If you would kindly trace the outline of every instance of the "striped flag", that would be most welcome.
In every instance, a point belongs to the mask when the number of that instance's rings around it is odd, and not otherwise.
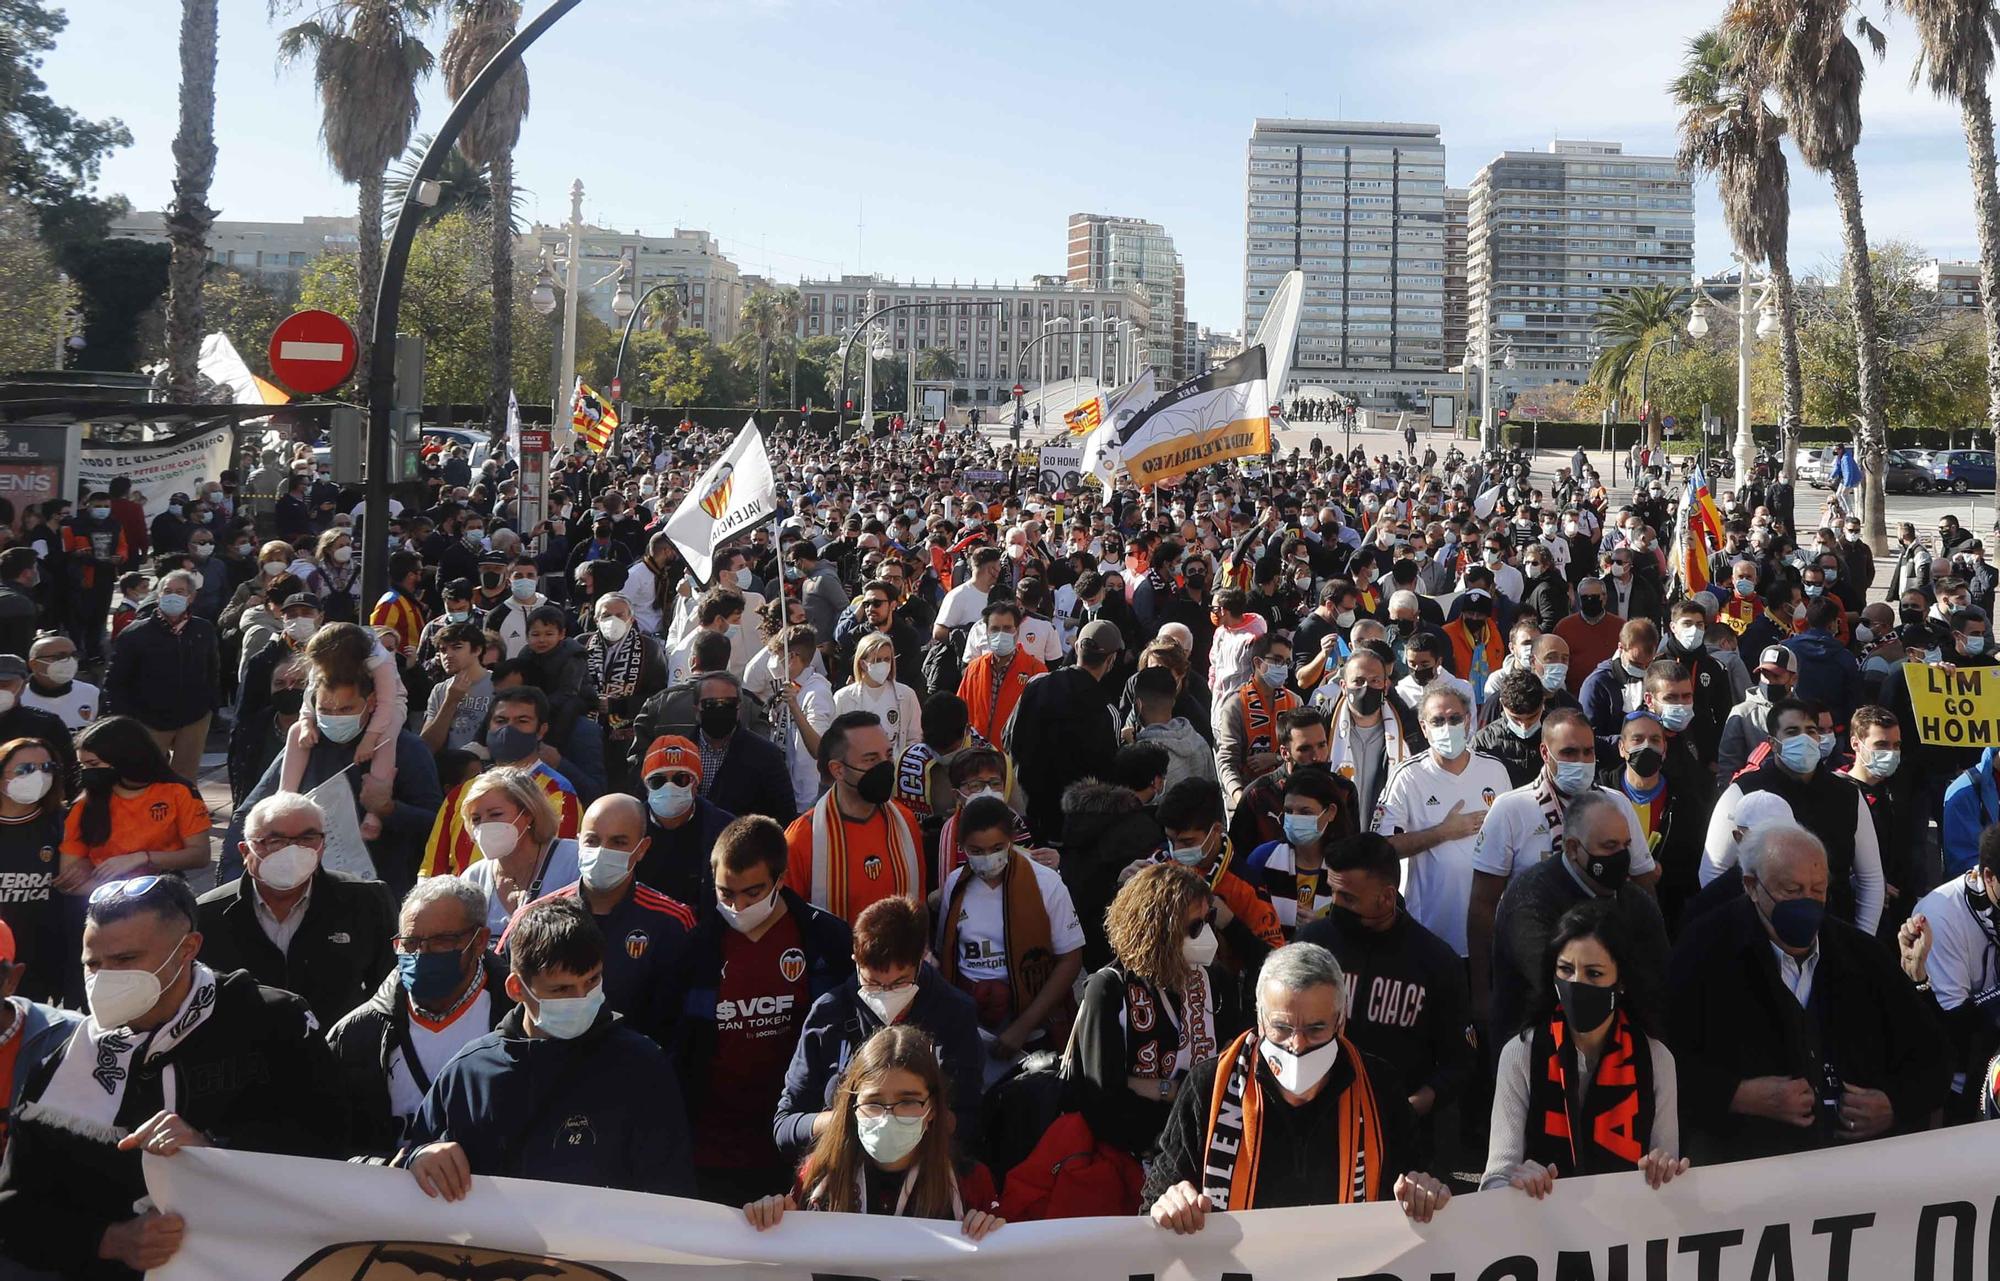
[[[1143,486],[1170,482],[1210,464],[1237,458],[1268,456],[1271,445],[1265,350],[1255,345],[1237,357],[1165,394],[1118,429],[1121,460],[1136,482]]]
[[[591,388],[578,377],[573,398],[571,425],[580,439],[594,452],[602,453],[607,449],[620,421],[615,407]]]
[[[1101,424],[1104,418],[1104,401],[1100,395],[1094,395],[1064,414],[1063,420],[1072,435],[1087,435]]]
[[[1677,515],[1672,568],[1684,594],[1689,595],[1706,590],[1710,584],[1709,566],[1712,552],[1721,545],[1723,534],[1722,518],[1709,491],[1705,476],[1698,466],[1691,472]]]
[[[462,820],[460,801],[466,783],[460,783],[449,792],[434,822],[420,865],[419,876],[459,875],[481,857],[472,836],[471,827]],[[572,784],[538,760],[530,770],[549,798],[559,817],[558,837],[574,840],[580,827],[581,806]]]

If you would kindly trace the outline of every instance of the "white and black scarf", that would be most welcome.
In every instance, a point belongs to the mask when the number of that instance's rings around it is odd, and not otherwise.
[[[93,1015],[80,1024],[66,1047],[63,1058],[38,1103],[42,1108],[108,1128],[114,1126],[135,1061],[147,1062],[166,1054],[206,1021],[214,1009],[218,993],[217,977],[207,965],[195,962],[189,993],[172,1019],[148,1033],[126,1028],[101,1029]],[[176,1081],[171,1063],[161,1073],[165,1109],[176,1110]]]
[[[600,694],[608,699],[628,698],[637,692],[643,669],[643,638],[636,627],[617,643],[606,643],[599,633],[587,650],[590,673]]]

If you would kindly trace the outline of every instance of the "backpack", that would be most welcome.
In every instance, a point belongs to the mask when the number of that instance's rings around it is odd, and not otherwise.
[[[969,626],[952,630],[944,640],[932,642],[923,649],[921,667],[926,688],[934,693],[956,693],[962,678],[964,666],[962,657],[969,633]]]

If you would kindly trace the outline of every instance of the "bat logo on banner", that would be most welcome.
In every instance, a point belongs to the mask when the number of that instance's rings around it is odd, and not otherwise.
[[[618,1274],[587,1264],[513,1252],[425,1242],[397,1241],[393,1242],[353,1242],[334,1245],[317,1252],[287,1274],[283,1281],[380,1281],[433,1278],[443,1281],[536,1281],[544,1277],[556,1281],[624,1281]]]

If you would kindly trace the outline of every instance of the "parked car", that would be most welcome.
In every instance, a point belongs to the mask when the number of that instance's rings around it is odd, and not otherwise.
[[[1889,450],[1886,456],[1886,488],[1891,492],[1907,491],[1918,494],[1928,494],[1934,487],[1933,473],[1919,455],[1923,451],[1903,450]]]
[[[1834,460],[1833,446],[1802,450],[1797,472],[1798,480],[1816,489],[1831,489]]]
[[[1930,467],[1936,487],[1962,493],[1972,490],[1992,490],[1995,486],[1995,454],[1989,450],[1964,449],[1941,451],[1934,455]]]

